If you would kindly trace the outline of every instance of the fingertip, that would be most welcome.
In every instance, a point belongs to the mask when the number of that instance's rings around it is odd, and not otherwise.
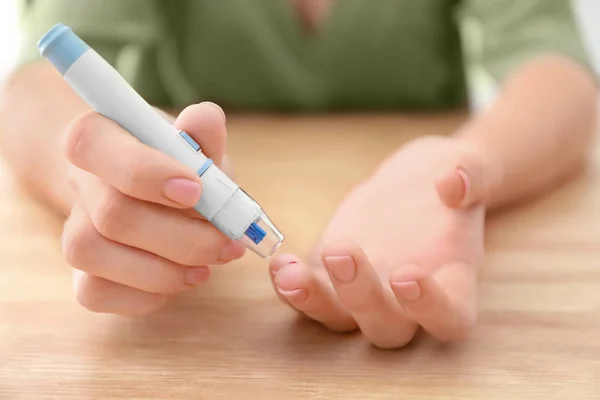
[[[222,108],[218,105],[210,101],[206,101],[190,105],[183,110],[175,120],[175,124],[178,128],[180,124],[184,124],[192,122],[196,119],[201,116],[204,118],[214,118],[215,122],[222,124],[226,124],[226,115]]]
[[[299,259],[294,254],[285,253],[275,257],[270,263],[269,266],[272,275],[276,274],[282,267],[291,263],[298,263]]]
[[[423,294],[423,288],[421,284],[421,281],[427,278],[427,273],[420,267],[416,265],[409,265],[396,269],[390,274],[389,281],[390,286],[397,299],[412,303],[416,302],[422,298]]]
[[[95,313],[113,314],[130,317],[136,317],[150,314],[161,308],[167,302],[167,296],[163,294],[152,293],[146,292],[126,286],[85,273],[81,274],[77,273],[76,300],[83,308]]]
[[[329,284],[320,278],[318,273],[303,262],[296,261],[295,255],[281,255],[279,261],[272,266],[272,271],[281,263],[288,262],[278,268],[273,277],[273,283],[279,297],[297,311],[303,313],[308,317],[319,322],[331,330],[337,332],[345,332],[355,330],[357,326],[356,322],[342,305]]]
[[[141,305],[136,309],[125,313],[122,315],[133,317],[143,316],[155,313],[163,307],[166,303],[168,299],[168,296],[164,294],[159,294],[151,293],[152,299]]]
[[[292,290],[285,290],[280,287],[277,288],[277,289],[279,293],[283,296],[290,302],[293,304],[299,302],[305,301],[308,297],[308,293],[305,289],[301,288]]]
[[[218,258],[222,262],[229,262],[240,259],[246,254],[246,247],[245,247],[237,241],[233,240],[228,240],[224,245]]]
[[[187,107],[180,113],[175,122],[175,126],[179,129],[187,133],[200,144],[203,152],[209,157],[220,167],[222,160],[225,147],[226,138],[225,115],[223,110],[217,105],[211,102],[202,102],[202,103],[191,105]]]
[[[185,276],[185,284],[190,287],[195,287],[209,280],[211,275],[211,268],[208,266],[197,267],[189,268]]]
[[[160,310],[166,303],[168,299],[168,296],[164,294],[157,294],[151,293],[152,299],[145,302],[141,304],[135,309],[131,309],[120,314],[124,316],[135,317],[139,317],[149,315],[154,313]]]
[[[285,263],[276,269],[272,269],[273,284],[280,297],[290,305],[300,311],[297,307],[301,307],[304,302],[309,298],[309,291],[312,287],[311,282],[310,270],[307,270],[304,264],[295,261],[295,257],[291,255],[285,255],[281,257],[280,263]]]
[[[272,259],[269,265],[269,270],[270,280],[273,287],[276,293],[278,298],[285,304],[294,308],[296,308],[292,305],[292,301],[297,301],[297,296],[292,296],[292,298],[288,298],[291,293],[286,293],[285,289],[282,290],[278,285],[277,275],[280,270],[287,265],[291,263],[296,263],[296,257],[291,254],[281,254]]]
[[[302,264],[297,263],[293,261],[283,266],[275,273],[274,280],[276,287],[285,291],[293,291],[298,289],[306,285],[307,277]]]
[[[418,281],[413,281],[397,282],[395,281],[391,283],[392,290],[395,294],[403,300],[409,302],[416,302],[421,298],[422,294],[422,289]]]
[[[199,104],[209,106],[211,107],[217,111],[220,115],[222,119],[223,124],[227,125],[226,124],[226,115],[224,111],[220,106],[215,103],[208,101],[204,102]]]
[[[208,119],[204,123],[212,122],[217,123],[224,123],[224,112],[219,106],[211,102],[203,102],[190,105],[183,109],[176,119],[174,124],[178,128],[182,129],[188,126],[194,125],[197,121],[198,118],[204,118]]]

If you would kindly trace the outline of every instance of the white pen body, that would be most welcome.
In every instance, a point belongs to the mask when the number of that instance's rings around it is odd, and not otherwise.
[[[75,91],[96,111],[117,123],[143,143],[172,157],[195,171],[200,171],[203,184],[203,191],[200,202],[194,207],[208,220],[212,222],[222,208],[235,194],[239,187],[213,164],[208,159],[200,150],[195,150],[176,127],[167,121],[135,91],[115,69],[98,54],[93,49],[89,49],[75,61],[65,73],[64,78]],[[228,217],[222,227],[232,239],[240,239],[247,228],[258,216],[252,204]],[[203,166],[208,166],[206,170],[202,171]]]
[[[203,153],[193,151],[183,140],[179,135],[179,131],[158,113],[125,81],[123,77],[94,50],[90,49],[83,54],[64,74],[64,78],[78,94],[83,99],[96,111],[117,123],[143,143],[168,155],[196,171],[200,168],[207,158]]]

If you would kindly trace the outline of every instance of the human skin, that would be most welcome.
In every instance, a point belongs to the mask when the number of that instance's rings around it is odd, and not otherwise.
[[[335,213],[308,261],[287,253],[277,257],[270,264],[274,286],[280,300],[335,331],[361,330],[366,339],[379,347],[392,348],[407,344],[420,326],[442,341],[462,338],[476,322],[476,277],[483,258],[484,219],[488,210],[514,205],[522,200],[547,193],[581,169],[594,134],[597,106],[594,80],[582,67],[559,55],[534,58],[507,79],[495,104],[488,112],[473,117],[451,137],[423,137],[405,145],[381,163],[376,172],[350,192]],[[201,197],[201,183],[194,172],[134,140],[113,123],[91,111],[48,64],[43,61],[21,69],[8,80],[0,97],[0,138],[5,157],[22,184],[67,218],[62,239],[65,257],[74,270],[76,299],[91,311],[130,315],[148,314],[162,306],[168,297],[197,286],[209,278],[210,266],[240,258],[245,252],[188,209]],[[225,164],[226,116],[216,104],[204,103],[186,108],[173,122],[191,134],[219,166]],[[184,242],[182,236],[199,239]]]
[[[194,288],[210,277],[210,265],[221,264],[244,256],[244,248],[226,237],[191,209],[201,196],[201,181],[195,172],[163,154],[140,143],[114,123],[94,112],[74,93],[50,65],[41,62],[25,68],[9,80],[0,99],[0,136],[5,157],[23,185],[67,218],[62,237],[63,252],[67,261],[73,268],[77,300],[85,307],[93,311],[132,315],[146,314],[160,307],[170,295]],[[171,117],[177,127],[188,132],[201,144],[205,153],[227,172],[229,168],[224,154],[226,142],[225,115],[219,107],[210,102],[187,107],[176,119]]]
[[[270,265],[274,286],[282,301],[334,331],[360,330],[367,340],[382,348],[400,347],[408,344],[420,326],[442,342],[464,338],[475,324],[477,313],[477,276],[484,257],[484,220],[487,212],[545,194],[567,180],[583,168],[596,128],[597,111],[596,90],[591,74],[563,57],[548,56],[538,58],[525,65],[508,78],[498,99],[488,112],[472,118],[452,137],[432,137],[420,138],[399,149],[379,166],[377,171],[348,194],[333,217],[313,255],[305,263],[295,255],[285,254],[274,259]]]

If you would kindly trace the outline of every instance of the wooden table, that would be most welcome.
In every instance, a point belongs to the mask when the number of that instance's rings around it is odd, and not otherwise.
[[[600,399],[600,152],[595,152],[595,165],[586,176],[542,200],[489,221],[488,259],[482,275],[479,326],[467,342],[445,347],[423,335],[405,349],[384,352],[370,346],[358,335],[334,336],[312,323],[298,321],[293,312],[279,303],[271,289],[265,262],[252,256],[218,270],[211,282],[194,293],[173,300],[161,313],[132,321],[114,316],[92,314],[76,304],[72,291],[70,270],[62,260],[59,243],[62,221],[17,189],[3,165],[0,169],[0,399],[168,399],[397,399],[401,398],[454,399]],[[306,252],[349,187],[367,174],[388,151],[414,135],[451,132],[462,120],[460,115],[444,115],[435,117],[348,117],[326,118],[244,117],[230,118],[230,153],[236,164],[239,181],[261,202],[288,236],[284,251]]]

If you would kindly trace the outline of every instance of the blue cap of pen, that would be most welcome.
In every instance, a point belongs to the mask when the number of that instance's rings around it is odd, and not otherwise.
[[[57,24],[44,35],[36,45],[41,54],[51,62],[60,73],[64,75],[68,71],[72,64],[80,58],[90,47],[82,40],[68,27],[62,24]]]

